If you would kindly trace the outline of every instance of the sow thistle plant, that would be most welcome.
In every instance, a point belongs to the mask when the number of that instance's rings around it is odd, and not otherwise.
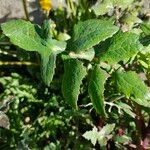
[[[144,47],[139,40],[140,35],[136,34],[131,31],[123,32],[110,20],[98,19],[91,19],[77,23],[74,27],[73,34],[69,40],[65,41],[59,41],[51,37],[49,30],[48,22],[46,20],[41,27],[30,22],[19,19],[17,20],[13,20],[2,24],[1,28],[3,32],[10,40],[13,44],[29,52],[34,51],[40,55],[40,59],[41,77],[44,84],[49,87],[51,84],[57,68],[56,62],[60,57],[63,62],[64,70],[62,81],[62,94],[67,103],[74,109],[79,109],[81,88],[83,82],[87,84],[86,90],[88,91],[88,95],[91,100],[93,107],[104,123],[108,121],[109,123],[109,118],[113,116],[112,109],[117,108],[119,115],[123,112],[129,115],[133,119],[135,120],[138,129],[138,124],[136,121],[140,121],[135,117],[139,115],[139,108],[149,109],[150,105],[148,94],[149,92],[147,85],[142,80],[136,72],[135,68],[130,67],[134,62],[134,58],[143,51]],[[107,124],[100,132],[95,128],[91,131],[89,131],[82,136],[92,141],[93,145],[95,145],[97,140],[100,145],[105,146],[107,145],[107,140],[118,137],[112,137],[112,133],[115,127],[115,124]],[[51,4],[47,1],[41,0],[40,3],[43,10],[50,10]],[[96,135],[94,140],[91,135]],[[144,140],[141,134],[141,140]],[[108,127],[109,131],[105,131]],[[129,138],[124,137],[124,140]],[[85,106],[89,104],[84,104]],[[140,134],[140,132],[136,131]]]

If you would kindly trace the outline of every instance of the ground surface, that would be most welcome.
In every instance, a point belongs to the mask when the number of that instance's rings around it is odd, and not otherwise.
[[[0,23],[6,22],[7,21],[11,19],[18,18],[24,18],[24,12],[22,2],[22,0],[0,0]],[[41,10],[40,12],[38,1],[40,0],[27,0],[28,5],[28,9],[30,17],[30,18],[33,22],[34,19],[34,22],[39,23],[42,21],[43,16]],[[51,0],[53,4],[54,7],[57,7],[60,3],[61,2],[64,7],[64,0]]]

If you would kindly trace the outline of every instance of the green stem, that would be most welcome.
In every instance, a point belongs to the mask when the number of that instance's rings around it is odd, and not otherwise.
[[[23,4],[24,11],[26,19],[26,20],[30,21],[29,17],[29,13],[28,13],[26,0],[22,0]]]
[[[24,65],[28,66],[35,65],[35,66],[39,64],[37,64],[32,62],[23,61],[25,62],[12,61],[11,62],[7,61],[0,61],[0,66],[14,65],[18,65],[19,66]]]

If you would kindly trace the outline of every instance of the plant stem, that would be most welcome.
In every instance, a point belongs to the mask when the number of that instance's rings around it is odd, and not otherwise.
[[[23,4],[24,11],[26,19],[26,20],[30,21],[29,17],[29,13],[28,13],[26,0],[22,0]]]
[[[0,45],[13,45],[9,42],[4,42],[6,41],[2,42],[4,41],[0,42]]]
[[[136,105],[135,109],[136,107],[136,112],[137,116],[135,121],[137,128],[137,138],[138,136],[137,141],[137,150],[139,150],[143,149],[141,143],[142,139],[143,131],[145,128],[144,120],[142,115],[141,112],[141,107],[137,105]]]
[[[10,51],[0,49],[0,54],[6,55],[14,57],[17,57],[16,53],[13,52],[13,53]]]
[[[23,61],[25,62],[10,61],[12,62],[6,61],[0,61],[0,66],[6,65],[4,66],[11,65],[18,65],[16,66],[27,65],[25,66],[36,65],[34,66],[38,65],[38,64],[31,62]]]

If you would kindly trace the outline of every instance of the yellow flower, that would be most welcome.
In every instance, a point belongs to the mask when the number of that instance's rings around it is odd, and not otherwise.
[[[50,0],[39,0],[40,5],[42,9],[46,11],[50,11],[52,7],[52,4]]]

